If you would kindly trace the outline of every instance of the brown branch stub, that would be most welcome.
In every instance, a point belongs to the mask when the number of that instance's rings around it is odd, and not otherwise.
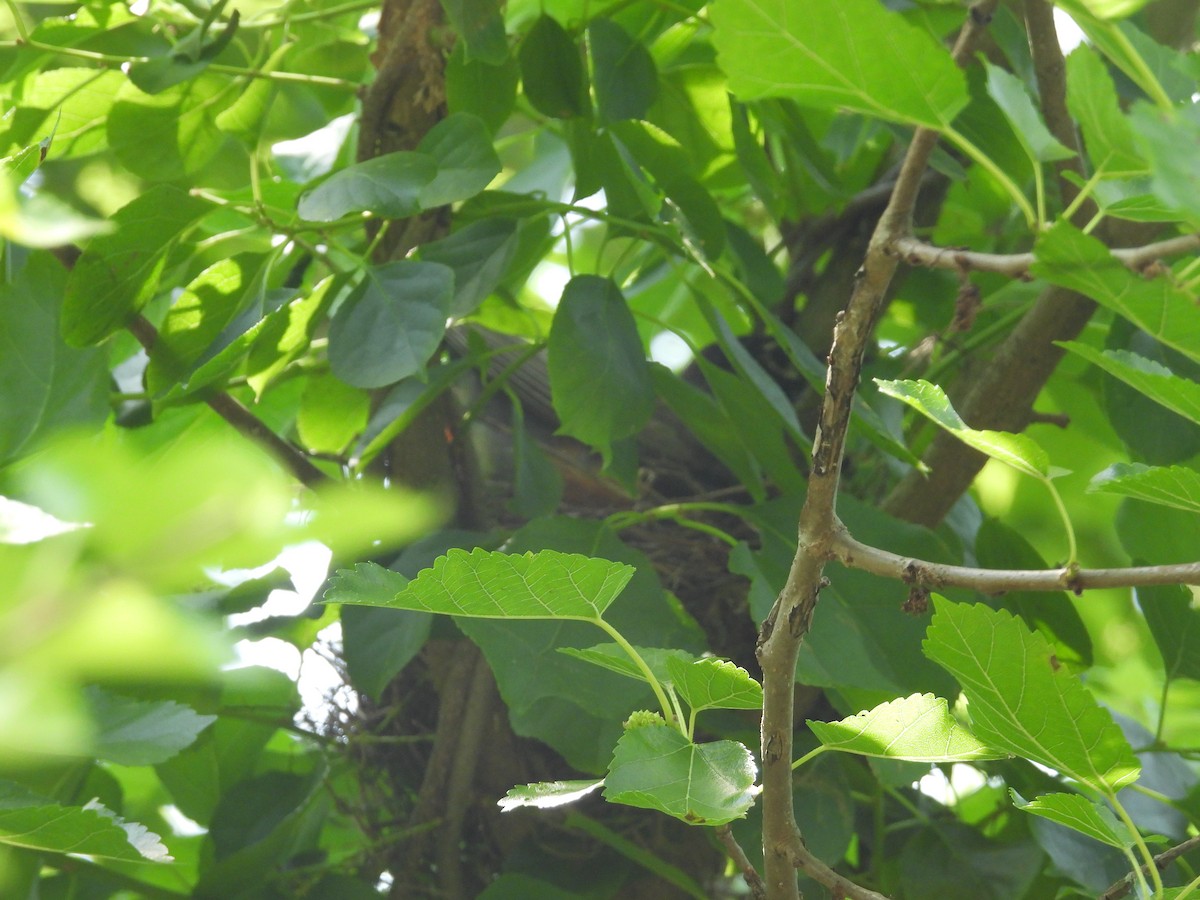
[[[836,560],[842,565],[899,581],[913,588],[938,589],[945,587],[963,587],[989,594],[1000,594],[1012,591],[1071,591],[1077,594],[1089,589],[1181,584],[1200,585],[1200,561],[1182,564],[1105,569],[1085,569],[1075,566],[1062,569],[1040,570],[993,570],[952,565],[912,559],[861,543],[842,529],[834,535],[831,549]]]
[[[725,824],[716,829],[716,836],[729,856],[737,866],[751,892],[751,896],[756,900],[767,900],[766,886],[760,874],[747,857],[743,849],[737,841],[729,824]]]

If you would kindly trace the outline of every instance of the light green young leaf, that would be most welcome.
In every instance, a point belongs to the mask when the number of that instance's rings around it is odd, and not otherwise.
[[[8,782],[0,782],[0,844],[41,852],[80,854],[98,858],[136,862],[168,862],[172,859],[158,837],[141,825],[121,819],[95,800],[81,807],[62,806],[42,798],[36,798],[19,786]]]
[[[1076,0],[1095,16],[1104,19],[1114,19],[1123,18],[1133,14],[1146,5],[1151,0]]]
[[[558,652],[640,681],[646,681],[644,672],[636,665],[625,650],[615,643],[606,643],[583,649],[567,647],[558,648]],[[686,666],[696,659],[692,654],[682,650],[669,650],[658,648],[634,647],[656,678],[663,683],[673,680],[667,664],[674,658]]]
[[[1016,76],[986,61],[988,92],[1012,125],[1015,136],[1034,164],[1072,158],[1075,153],[1061,144],[1049,131],[1022,81]]]
[[[588,795],[606,782],[602,780],[582,780],[542,782],[517,786],[509,790],[498,803],[504,813],[522,807],[551,808],[574,802]]]
[[[666,725],[651,724],[626,730],[618,742],[605,781],[604,797],[611,802],[661,811],[689,824],[716,826],[743,817],[752,804],[759,790],[754,784],[757,770],[750,751],[740,743],[728,740],[696,745],[676,729]]]
[[[675,657],[667,658],[666,663],[674,689],[694,712],[710,708],[741,709],[761,709],[763,701],[762,687],[743,669],[730,661],[707,657],[688,662]]]
[[[921,380],[890,381],[874,379],[881,393],[899,399],[929,418],[969,446],[1026,474],[1045,480],[1049,473],[1049,460],[1044,450],[1026,435],[969,428],[953,408],[940,386]]]
[[[1117,463],[1094,476],[1088,487],[1088,491],[1116,494],[1192,512],[1200,512],[1200,473],[1182,466],[1152,467],[1137,463]]]
[[[1041,235],[1035,248],[1037,260],[1031,268],[1032,273],[1050,282],[1082,293],[1132,322],[1155,339],[1176,349],[1193,359],[1200,360],[1200,321],[1193,298],[1165,277],[1147,278],[1131,271],[1112,255],[1104,244],[1061,220]]]
[[[949,762],[1003,758],[1006,754],[994,751],[977,739],[951,716],[946,699],[930,694],[916,694],[894,700],[837,722],[821,722],[808,720],[807,724],[825,748],[871,757],[926,762]]]
[[[1166,366],[1125,350],[1100,350],[1079,342],[1063,341],[1058,344],[1101,368],[1156,402],[1193,422],[1200,424],[1200,384],[1176,375]]]
[[[873,0],[809,0],[800,6],[789,0],[718,0],[711,8],[719,64],[729,77],[729,90],[744,101],[768,96],[787,97],[803,105],[834,111],[844,109],[893,122],[938,128],[948,125],[969,100],[964,76],[946,51],[930,35]]]
[[[1025,801],[1014,789],[1008,791],[1017,808],[1053,821],[1114,847],[1124,849],[1132,844],[1128,831],[1108,807],[1078,794],[1058,793],[1043,794],[1032,801]]]
[[[1048,641],[1005,611],[991,609],[982,604],[959,604],[934,596],[935,613],[923,645],[925,655],[955,676],[966,694],[974,732],[990,746],[1050,767],[1098,791],[1109,793],[1136,780],[1141,767],[1110,713],[1096,702],[1077,677],[1059,664]]]
[[[193,743],[201,731],[216,720],[216,716],[199,714],[187,706],[171,701],[146,701],[120,696],[98,688],[89,688],[86,693],[89,707],[97,728],[95,754],[100,758],[128,766],[154,765],[165,761]]]
[[[366,594],[340,590],[332,597],[327,594],[324,601],[389,607],[471,617],[515,619],[573,619],[596,621],[635,574],[632,566],[584,556],[548,550],[518,555],[475,549],[470,552],[454,548],[438,559],[389,600],[373,590]]]
[[[1067,101],[1068,109],[1079,124],[1087,152],[1095,169],[1102,167],[1109,177],[1127,177],[1144,174],[1148,166],[1136,148],[1132,127],[1122,112],[1113,80],[1098,53],[1084,42],[1067,57],[1066,66],[1068,90]]]

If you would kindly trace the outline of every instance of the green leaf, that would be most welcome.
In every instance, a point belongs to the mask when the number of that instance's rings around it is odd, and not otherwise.
[[[1098,240],[1085,234],[1068,223],[1060,221],[1042,234],[1035,247],[1037,260],[1030,269],[1034,274],[1050,282],[1082,293],[1127,319],[1157,340],[1196,360],[1200,360],[1200,322],[1193,299],[1166,277],[1147,278],[1128,269]]]
[[[1144,103],[1138,103],[1131,110],[1131,120],[1136,140],[1149,162],[1152,175],[1152,190],[1156,196],[1186,219],[1192,228],[1200,227],[1200,176],[1179,151],[1180,147],[1196,146],[1200,141],[1200,117],[1194,104],[1177,109],[1170,117]]]
[[[934,128],[946,127],[968,102],[965,78],[946,51],[928,34],[874,0],[809,0],[799,7],[790,0],[718,0],[710,10],[719,63],[729,77],[729,89],[743,101],[768,96],[787,97],[803,105],[834,111],[847,110],[890,121]]]
[[[47,802],[36,805],[21,802],[21,789],[16,785],[0,782],[0,844],[42,852],[79,854],[98,858],[136,862],[170,862],[171,858],[157,835],[149,831],[142,825],[119,818],[96,800],[81,807],[69,807]]]
[[[470,552],[453,548],[386,602],[376,594],[338,593],[335,600],[327,596],[325,602],[349,603],[472,617],[514,619],[578,619],[593,621],[602,618],[604,612],[633,576],[633,566],[549,550],[513,555],[476,549]]]
[[[706,657],[689,662],[673,656],[666,659],[666,664],[674,689],[685,701],[693,712],[711,708],[738,709],[762,709],[762,686],[743,669],[730,661]]]
[[[1150,0],[1078,0],[1088,11],[1099,18],[1106,19],[1114,19],[1127,17],[1147,5]]]
[[[559,647],[559,653],[596,665],[613,672],[641,681],[646,681],[644,673],[621,647],[615,643],[604,643],[587,648]],[[668,664],[673,658],[686,666],[695,661],[696,657],[685,651],[656,648],[634,647],[660,682],[671,682],[672,677]]]
[[[257,398],[282,374],[289,364],[302,357],[308,350],[319,326],[323,324],[323,314],[345,286],[345,278],[330,275],[317,283],[309,293],[295,299],[269,315],[251,343],[247,361],[247,381],[254,390]]]
[[[1087,151],[1094,168],[1101,169],[1110,177],[1144,174],[1148,166],[1136,148],[1132,126],[1123,114],[1112,78],[1098,53],[1084,42],[1069,55],[1066,62],[1068,109],[1079,124]]]
[[[305,387],[297,413],[296,426],[301,444],[312,452],[335,454],[341,454],[366,427],[370,412],[370,397],[365,391],[347,384],[332,374],[325,373],[311,377]]]
[[[1012,125],[1014,134],[1032,161],[1037,163],[1068,159],[1075,156],[1074,152],[1060,143],[1049,131],[1022,81],[1015,75],[990,63],[985,60],[988,92]]]
[[[1190,512],[1200,512],[1200,473],[1181,466],[1159,467],[1149,467],[1142,464],[1129,464],[1119,463],[1111,466],[1095,476],[1089,484],[1088,491],[1117,494],[1156,504],[1172,507]]]
[[[604,780],[575,780],[569,781],[540,782],[517,786],[509,790],[498,803],[504,813],[522,807],[552,808],[571,803],[583,798],[604,784]]]
[[[1009,790],[1014,804],[1017,808],[1053,821],[1114,847],[1122,849],[1133,845],[1127,830],[1108,807],[1078,794],[1059,793],[1043,794],[1031,801],[1025,801],[1014,789]]]
[[[418,198],[421,209],[430,209],[467,199],[483,191],[501,170],[501,164],[493,146],[490,133],[482,119],[468,113],[455,113],[441,120],[424,135],[417,149],[434,160],[438,169],[432,180],[420,187]]]
[[[490,65],[478,59],[465,59],[465,45],[458,41],[450,54],[445,69],[447,104],[450,113],[471,113],[481,118],[494,135],[506,123],[514,108],[520,73],[516,57],[508,57],[502,65]]]
[[[1168,368],[1162,364],[1125,350],[1099,350],[1088,345],[1072,341],[1063,341],[1058,344],[1101,368],[1156,402],[1195,423],[1200,424],[1200,384],[1176,375]]]
[[[466,61],[477,59],[492,65],[499,65],[509,56],[503,17],[499,0],[441,0],[441,5],[451,25],[465,47]]]
[[[590,109],[585,72],[578,47],[558,22],[548,15],[543,14],[535,22],[522,40],[519,50],[519,59],[525,96],[537,111],[552,118],[569,118],[582,115]]]
[[[695,745],[677,730],[665,725],[647,725],[626,731],[618,742],[605,781],[604,797],[611,802],[660,811],[693,825],[719,825],[743,817],[753,803],[758,791],[754,784],[757,770],[750,751],[742,744],[728,740]]]
[[[548,363],[553,404],[562,424],[560,431],[607,451],[613,442],[637,433],[653,412],[653,386],[634,319],[619,289],[612,280],[590,275],[574,277],[565,288],[551,327],[548,345]]]
[[[974,732],[990,746],[1048,766],[1098,791],[1109,793],[1136,780],[1141,767],[1110,713],[1096,702],[1076,676],[1060,666],[1047,640],[1007,613],[978,604],[958,604],[934,596],[935,613],[922,648],[927,656],[955,676],[966,694]]]
[[[162,393],[180,381],[184,381],[194,365],[237,316],[247,292],[253,282],[257,259],[252,262],[243,257],[221,259],[200,273],[191,281],[172,305],[159,329],[145,376],[148,389],[154,394]]]
[[[38,447],[47,438],[64,427],[98,427],[108,415],[108,371],[104,353],[94,349],[77,349],[66,346],[60,334],[60,315],[68,273],[47,253],[35,253],[12,280],[0,285],[0,384],[5,400],[0,405],[0,467]]]
[[[199,714],[187,706],[171,701],[143,701],[121,696],[96,688],[91,688],[86,693],[92,716],[96,724],[95,754],[100,758],[128,766],[154,765],[163,762],[194,742],[201,731],[216,720],[216,716]]]
[[[436,263],[402,260],[365,268],[363,278],[334,314],[329,331],[329,359],[332,372],[349,385],[364,388],[382,387],[421,372],[441,342],[454,289],[454,273],[448,267]]]
[[[376,563],[364,562],[355,565],[353,569],[339,569],[330,580],[323,597],[323,602],[375,606],[391,606],[396,596],[408,586],[409,579]]]
[[[1183,678],[1200,679],[1200,612],[1193,605],[1192,592],[1182,585],[1144,586],[1135,588],[1135,597],[1163,659],[1167,679]]]
[[[821,744],[830,749],[872,757],[928,762],[949,762],[1003,758],[1005,754],[994,751],[974,737],[968,730],[957,723],[949,710],[945,699],[931,694],[915,694],[908,697],[886,702],[875,708],[837,722],[807,721],[808,725]]]
[[[419,213],[423,209],[420,200],[424,189],[433,182],[438,173],[437,162],[426,154],[406,151],[397,151],[340,169],[324,181],[300,196],[296,210],[302,219],[318,222],[331,222],[351,213],[368,211],[387,218],[405,218]]]
[[[969,446],[1024,473],[1043,480],[1049,474],[1049,461],[1045,451],[1030,438],[1022,434],[972,429],[967,426],[951,405],[943,390],[938,386],[922,380],[889,381],[874,379],[881,393],[901,400],[927,417]]]
[[[121,87],[107,122],[108,142],[123,165],[141,178],[153,181],[170,181],[195,174],[212,161],[229,137],[216,127],[214,118],[220,107],[219,100],[228,85],[225,78],[208,74],[153,95],[145,94],[131,83]]]
[[[420,257],[423,261],[441,263],[454,271],[454,296],[448,311],[449,317],[458,318],[471,314],[494,291],[504,278],[516,253],[518,242],[516,220],[508,218],[490,218],[473,222],[444,238],[421,245]]]
[[[610,19],[594,18],[588,27],[588,41],[592,62],[597,107],[601,118],[611,122],[626,119],[643,119],[656,98],[658,88],[656,67],[652,56],[641,42],[633,38],[618,24]]]
[[[171,186],[161,185],[151,188],[119,210],[112,218],[117,229],[114,233],[98,236],[89,243],[72,270],[67,282],[62,314],[63,335],[69,345],[79,347],[97,343],[121,327],[156,294],[168,252],[183,231],[210,209],[208,204]]]
[[[232,103],[215,116],[214,123],[219,130],[254,145],[263,131],[271,105],[277,93],[278,83],[267,77],[252,77],[247,79],[244,89]],[[257,70],[261,72],[275,72],[294,45],[290,42],[286,42],[277,47]]]

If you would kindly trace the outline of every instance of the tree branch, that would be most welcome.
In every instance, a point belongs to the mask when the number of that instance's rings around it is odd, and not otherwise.
[[[1154,863],[1160,871],[1177,858],[1200,846],[1200,836],[1195,836],[1155,856]],[[1135,873],[1131,872],[1123,878],[1110,886],[1097,900],[1118,900],[1128,894],[1132,889],[1135,879]],[[1142,872],[1148,872],[1148,866],[1142,866]]]
[[[993,570],[944,564],[907,557],[861,543],[842,528],[835,533],[829,549],[833,559],[847,567],[861,570],[923,588],[963,587],[989,594],[997,594],[1013,591],[1053,591],[1070,590],[1078,594],[1087,589],[1173,584],[1200,585],[1200,561],[1184,564],[1102,569]]]
[[[272,453],[300,482],[309,487],[328,482],[327,476],[310,461],[306,455],[279,436],[233,396],[219,391],[207,395],[204,402],[223,419],[240,433]],[[139,314],[126,325],[127,329],[138,341],[149,354],[157,342],[158,332],[151,323]]]
[[[763,836],[765,880],[769,897],[785,900],[799,897],[794,866],[846,896],[881,897],[870,892],[851,895],[850,888],[863,892],[808,853],[796,824],[793,807],[791,762],[794,719],[794,683],[797,657],[804,637],[809,630],[819,593],[825,583],[822,574],[836,522],[834,508],[852,401],[860,376],[863,357],[899,259],[887,249],[896,237],[911,232],[912,213],[922,179],[939,136],[935,130],[920,128],[915,132],[900,169],[890,201],[877,224],[848,305],[835,327],[823,402],[814,441],[811,475],[799,525],[798,549],[787,580],[759,635],[758,656],[764,680],[764,707],[761,730],[763,775]],[[999,0],[983,0],[972,6],[954,49],[954,58],[960,66],[970,59],[976,42],[990,20]]]
[[[743,849],[737,841],[733,834],[729,823],[716,828],[716,835],[729,856],[739,868],[754,900],[766,900],[767,896],[766,887],[760,874],[747,857]]]
[[[960,272],[988,272],[1022,280],[1030,279],[1029,269],[1036,259],[1033,253],[1001,254],[985,253],[956,248],[939,247],[911,236],[899,237],[892,245],[892,249],[909,265]],[[1133,271],[1141,272],[1161,258],[1200,250],[1200,233],[1191,233],[1140,246],[1110,250],[1113,256]]]

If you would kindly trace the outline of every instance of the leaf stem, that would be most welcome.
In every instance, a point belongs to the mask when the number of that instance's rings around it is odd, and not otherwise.
[[[1153,885],[1153,897],[1161,897],[1164,888],[1160,872],[1153,856],[1145,842],[1137,826],[1118,799],[1115,791],[1109,790],[1107,794],[1107,798],[1127,829],[1145,865],[1136,869],[1139,879],[1144,883],[1143,871],[1148,871]]]
[[[1024,193],[1012,180],[990,157],[963,135],[948,125],[942,133],[969,157],[994,177],[1012,198],[1022,213],[1029,228],[1035,228],[1038,218],[1032,205]]]
[[[1051,478],[1045,476],[1042,480],[1051,494],[1067,535],[1068,545],[1068,557],[1065,566],[1069,568],[1075,566],[1077,562],[1077,547],[1075,533],[1069,515],[1058,491],[1054,486]]]
[[[807,762],[815,758],[829,748],[825,745],[819,745],[793,762],[791,767],[794,771]]]
[[[11,15],[21,43],[29,43],[29,32],[21,14],[18,4],[13,0],[5,0]]]
[[[377,9],[379,5],[378,0],[354,0],[350,2],[323,9],[291,14],[276,15],[275,17],[247,21],[243,20],[240,25],[241,29],[255,28],[268,28],[308,21],[318,21],[332,18],[360,10]]]
[[[628,640],[613,626],[602,618],[586,619],[601,628],[621,647],[639,669],[652,688],[661,707],[668,723],[683,731],[683,724],[679,719],[661,684],[655,676],[646,662]]]

